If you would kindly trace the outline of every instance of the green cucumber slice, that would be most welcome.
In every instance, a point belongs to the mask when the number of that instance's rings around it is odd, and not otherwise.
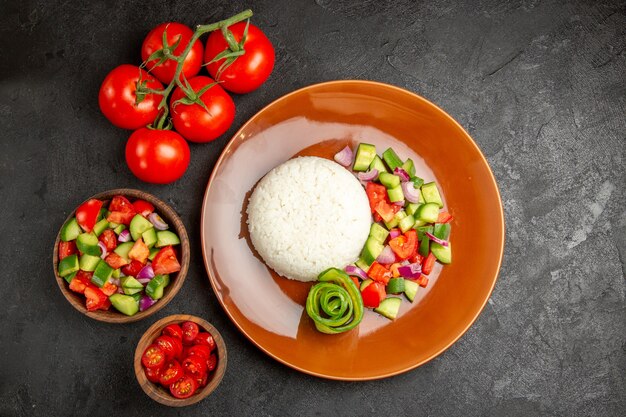
[[[427,203],[420,206],[415,213],[415,217],[420,220],[422,220],[429,223],[433,223],[437,221],[439,214],[439,206],[435,203]]]
[[[137,214],[131,220],[129,228],[131,236],[134,241],[137,241],[145,231],[154,227],[152,223],[148,220],[139,214]]]
[[[144,289],[143,285],[132,276],[121,277],[121,286],[123,290],[126,295],[132,295],[140,292]]]
[[[90,255],[99,257],[102,253],[101,249],[98,245],[98,238],[92,233],[81,233],[76,239],[76,243],[78,250],[82,252]]]
[[[116,293],[110,296],[109,299],[114,308],[115,308],[122,313],[128,316],[132,316],[138,312],[139,308],[137,300],[133,297],[129,295],[119,294]]]
[[[159,248],[153,247],[154,248],[150,248],[150,253],[148,258],[151,262],[153,260],[156,255],[157,255],[160,250]]]
[[[378,313],[391,320],[396,319],[401,303],[401,298],[395,297],[388,297],[382,301],[378,307],[373,310]]]
[[[64,278],[68,284],[71,284],[71,282],[77,274],[78,271],[76,271],[64,277]]]
[[[401,167],[403,163],[395,152],[392,148],[388,148],[387,150],[383,152],[383,159],[391,171],[393,172],[395,168],[400,167]]]
[[[128,255],[134,244],[134,242],[130,241],[129,242],[125,242],[120,244],[115,248],[114,253],[115,253],[123,258],[128,262],[130,262]]]
[[[448,242],[448,246],[444,246],[439,244],[435,242],[431,242],[430,249],[435,257],[443,264],[450,264],[452,260],[451,253],[451,244],[452,243]]]
[[[443,208],[443,203],[439,191],[435,182],[425,183],[421,188],[422,194],[426,203],[433,203],[437,204],[439,208]]]
[[[388,294],[399,294],[405,291],[405,280],[406,279],[402,278],[397,277],[399,278],[391,278],[388,283],[387,286],[387,290],[386,290]]]
[[[353,171],[366,171],[376,156],[376,150],[375,145],[364,143],[360,143],[357,148],[355,159],[353,166]]]
[[[416,171],[415,166],[413,160],[409,158],[402,164],[402,168],[408,173],[410,177],[413,177],[414,176]]]
[[[399,176],[390,173],[384,172],[381,173],[380,172],[378,178],[382,185],[386,187],[388,189],[394,188],[400,185],[401,181]]]
[[[395,187],[390,189],[387,189],[387,193],[391,202],[393,203],[403,201],[405,197],[402,189],[401,185],[399,185]]]
[[[141,234],[143,235],[141,235],[145,244],[146,244],[148,248],[152,248],[157,242],[157,234],[155,228],[151,228]]]
[[[91,272],[95,270],[98,264],[101,260],[102,259],[98,256],[94,256],[87,254],[83,254],[80,258],[79,262],[79,266],[81,270],[89,272]]]
[[[410,229],[414,226],[415,220],[413,216],[411,215],[407,215],[407,216],[400,220],[398,225],[403,233],[404,233]]]
[[[369,236],[375,239],[381,243],[384,243],[389,234],[389,231],[379,224],[377,223],[372,223],[370,230]]]
[[[58,273],[60,277],[65,277],[79,270],[79,263],[78,256],[75,254],[68,256],[59,261],[58,268]]]
[[[374,282],[372,279],[367,279],[363,281],[362,281],[360,285],[360,291],[362,291],[368,286]]]
[[[95,285],[101,288],[106,284],[108,280],[112,275],[114,270],[103,260],[100,260],[95,269],[92,277],[91,278],[91,282]]]
[[[361,253],[360,257],[367,265],[371,265],[373,263],[383,250],[384,248],[383,244],[376,239],[371,237],[368,237]]]
[[[108,227],[109,223],[106,219],[103,219],[99,221],[94,225],[93,232],[96,236],[100,236]]]
[[[176,245],[180,244],[180,239],[175,233],[168,230],[163,230],[156,233],[157,237],[157,241],[155,245],[158,249],[159,248],[171,245]]]
[[[388,172],[386,167],[381,158],[377,155],[376,155],[372,161],[369,166],[369,170],[377,169],[375,170],[377,170],[379,174],[384,172]]]
[[[404,293],[408,300],[412,302],[413,302],[419,288],[419,285],[414,281],[409,280],[405,280],[404,284],[405,286]]]
[[[76,218],[74,217],[66,222],[62,227],[60,233],[60,239],[65,242],[67,242],[76,239],[82,232],[82,230],[78,224]]]

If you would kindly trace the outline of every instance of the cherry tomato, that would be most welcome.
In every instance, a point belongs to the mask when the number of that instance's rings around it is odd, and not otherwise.
[[[178,133],[168,130],[157,130],[145,128],[141,128],[132,133],[127,143],[125,152],[127,165],[136,177],[143,181],[152,183],[163,184],[170,183],[178,179],[185,173],[190,161],[190,152],[188,144]]]
[[[141,57],[144,62],[155,52],[163,48],[163,33],[166,32],[166,37],[167,43],[171,48],[180,38],[180,41],[172,53],[178,57],[188,45],[193,35],[193,31],[187,26],[176,22],[162,23],[150,31],[143,42],[141,52]],[[201,68],[203,56],[203,46],[200,41],[196,41],[190,50],[184,61],[180,77],[188,79],[198,74]],[[173,80],[176,69],[177,62],[171,59],[168,59],[159,65],[155,66],[159,61],[159,59],[155,59],[147,62],[146,69],[163,83],[168,84]]]
[[[170,324],[163,329],[162,334],[164,335],[168,335],[178,339],[182,340],[183,334],[181,327],[177,324]]]
[[[206,359],[200,355],[192,355],[187,357],[183,360],[182,364],[185,374],[195,377],[201,376],[204,373],[206,373],[207,369]]]
[[[107,250],[107,251],[111,251],[115,249],[117,246],[117,236],[114,231],[110,229],[105,229],[98,238],[100,242],[102,242],[105,246]]]
[[[197,388],[197,383],[194,378],[188,376],[184,376],[169,386],[170,391],[173,396],[180,399],[188,398],[196,392]]]
[[[194,341],[195,344],[200,345],[205,345],[209,347],[210,351],[211,351],[216,348],[214,347],[216,346],[215,341],[213,337],[210,333],[206,332],[199,332]]]
[[[161,368],[165,361],[165,354],[161,348],[157,344],[152,344],[146,348],[142,356],[142,363],[144,367],[149,368]]]
[[[205,372],[200,376],[196,378],[196,381],[199,389],[200,388],[206,386],[206,385],[208,381],[208,372]]]
[[[221,73],[220,77],[223,87],[229,91],[240,94],[248,93],[255,90],[263,84],[272,72],[275,61],[275,53],[271,42],[259,28],[250,23],[244,47],[245,54],[239,57]],[[205,50],[204,62],[208,63],[217,55],[229,47],[221,31],[214,31],[208,37]],[[239,22],[229,27],[237,43],[241,41],[247,22]],[[220,67],[223,63],[224,58],[208,65],[208,70],[212,77],[216,78]]]
[[[98,215],[103,204],[102,201],[95,199],[90,199],[84,203],[79,206],[76,211],[76,219],[79,225],[84,231],[88,233],[92,231],[96,223]]]
[[[181,327],[183,332],[183,336],[182,340],[184,345],[190,345],[194,343],[195,339],[199,332],[199,328],[196,323],[189,321],[185,321]]]
[[[205,105],[207,109],[196,103],[191,104],[175,103],[181,98],[185,97],[185,93],[178,87],[173,91],[170,101],[170,111],[175,129],[188,140],[194,142],[208,142],[217,138],[226,132],[233,123],[235,112],[235,106],[232,99],[220,85],[213,85],[201,95],[200,99]],[[188,80],[191,87],[196,93],[216,81],[206,76],[198,76]]]
[[[199,345],[198,344],[191,346],[188,350],[188,356],[196,356],[200,357],[205,361],[210,357],[211,353],[211,349],[206,345]]]
[[[160,381],[161,368],[144,368],[145,373],[148,380],[154,383],[159,383]]]
[[[147,216],[153,212],[154,212],[155,208],[152,204],[144,200],[139,199],[135,201],[132,204],[136,212],[140,214],[144,217],[149,217]]]
[[[70,255],[75,254],[79,251],[77,251],[76,243],[75,241],[71,241],[67,242],[60,241],[59,243],[59,247],[58,252],[59,260],[61,260]]]
[[[163,386],[168,386],[175,382],[185,375],[182,367],[176,359],[172,359],[165,364],[160,373],[159,381]]]
[[[153,343],[160,347],[163,351],[168,361],[178,356],[179,352],[178,350],[178,346],[174,340],[175,340],[172,336],[163,335],[156,338]],[[181,350],[182,352],[182,345]]]
[[[180,271],[181,267],[177,259],[176,254],[172,246],[166,246],[161,249],[155,256],[153,259],[152,266],[155,274],[158,275],[165,274],[169,274]],[[183,330],[185,329],[183,325]]]
[[[147,94],[140,103],[136,105],[136,87],[139,79],[147,81],[146,87],[157,90],[163,89],[162,84],[151,75],[134,65],[124,64],[113,69],[105,78],[100,88],[99,95],[99,106],[105,117],[114,125],[120,128],[134,130],[152,123],[159,113],[158,106],[162,97],[156,94]]]
[[[217,357],[215,354],[211,354],[209,358],[206,362],[207,370],[209,372],[213,371],[216,367],[217,363]]]
[[[130,276],[137,277],[137,275],[144,266],[144,264],[136,260],[132,260],[128,265],[122,267],[121,272],[123,272],[125,275]]]

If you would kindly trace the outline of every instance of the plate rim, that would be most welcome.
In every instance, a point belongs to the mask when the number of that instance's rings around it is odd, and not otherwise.
[[[302,87],[283,95],[272,101],[254,114],[238,129],[224,146],[213,167],[206,186],[201,209],[200,230],[202,255],[204,264],[212,289],[222,309],[235,326],[249,341],[263,352],[275,360],[293,369],[306,374],[326,379],[342,381],[367,381],[383,379],[411,371],[429,362],[443,353],[459,340],[472,326],[479,317],[492,294],[499,277],[502,264],[506,239],[506,231],[504,213],[501,194],[494,174],[485,156],[472,137],[456,120],[440,107],[429,100],[416,93],[394,85],[378,81],[351,79],[320,82]],[[233,317],[220,297],[217,296],[218,290],[215,284],[215,279],[211,274],[206,252],[204,230],[208,196],[218,168],[226,157],[227,151],[243,131],[257,116],[276,104],[304,91],[327,86],[339,85],[348,83],[374,86],[392,89],[404,94],[408,94],[441,112],[450,121],[465,134],[471,144],[479,154],[482,161],[487,168],[491,182],[495,189],[498,200],[500,219],[500,230],[502,237],[498,258],[496,275],[483,302],[477,312],[460,333],[447,344],[437,351],[424,359],[408,367],[399,370],[362,377],[346,377],[315,372],[292,363],[276,355],[254,340]]]

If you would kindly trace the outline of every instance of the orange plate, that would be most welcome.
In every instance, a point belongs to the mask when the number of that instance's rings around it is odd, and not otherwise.
[[[201,231],[204,261],[216,296],[235,325],[258,347],[277,360],[302,372],[326,378],[345,380],[364,380],[388,377],[415,368],[440,354],[459,338],[476,319],[494,288],[502,258],[504,242],[503,210],[494,177],[483,155],[464,129],[443,111],[420,96],[390,85],[366,81],[334,81],[310,86],[286,95],[267,106],[247,122],[226,146],[211,175],[203,202]],[[440,264],[431,275],[428,287],[420,290],[414,302],[403,301],[398,317],[393,322],[368,310],[361,324],[354,330],[338,335],[325,335],[317,331],[302,307],[311,284],[291,281],[277,276],[261,262],[251,247],[245,223],[245,205],[254,186],[268,171],[296,155],[316,155],[330,158],[346,144],[360,142],[376,144],[379,154],[391,145],[401,158],[413,158],[418,174],[427,181],[437,180],[448,209],[454,216],[451,238],[453,249],[453,264],[442,268]]]

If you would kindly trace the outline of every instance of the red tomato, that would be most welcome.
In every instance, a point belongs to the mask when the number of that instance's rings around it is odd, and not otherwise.
[[[200,99],[205,105],[207,109],[196,103],[191,104],[175,103],[181,98],[185,97],[185,93],[178,87],[173,91],[170,101],[170,111],[174,128],[186,139],[193,142],[208,142],[217,138],[226,132],[232,124],[235,116],[235,105],[232,99],[220,85],[213,85],[201,95]],[[216,81],[206,76],[196,76],[188,81],[194,92],[197,92]]]
[[[169,274],[180,271],[181,267],[177,259],[176,254],[172,246],[171,245],[162,248],[156,255],[153,259],[152,266],[155,274],[158,275],[165,274]],[[183,331],[185,328],[183,324]]]
[[[382,265],[376,261],[374,261],[367,272],[367,275],[373,280],[381,283],[385,285],[387,284],[392,276],[392,272]]]
[[[208,372],[206,372],[201,375],[201,376],[196,378],[196,381],[199,388],[206,386],[208,379]]]
[[[118,287],[115,285],[107,281],[102,288],[99,289],[108,297],[112,295],[117,292]]]
[[[205,345],[209,347],[211,352],[214,349],[216,345],[213,337],[210,333],[206,332],[199,332],[194,341],[195,345]]]
[[[131,135],[126,145],[125,153],[127,165],[133,174],[142,181],[160,184],[170,183],[178,179],[185,173],[190,161],[190,151],[187,142],[176,132],[169,130],[159,130],[144,128],[140,128]]]
[[[436,259],[433,253],[431,251],[428,256],[424,259],[422,266],[422,273],[426,275],[429,275],[432,271],[433,267],[434,267]]]
[[[144,200],[139,199],[132,203],[132,204],[135,210],[135,212],[140,214],[144,217],[146,217],[153,212],[154,212],[155,208],[152,204]]]
[[[161,368],[144,368],[145,373],[148,380],[154,383],[160,383],[160,380]]]
[[[94,286],[88,287],[87,286],[84,291],[84,294],[86,298],[86,306],[88,311],[103,310],[108,310],[111,304],[106,294],[105,294],[98,288]]]
[[[136,277],[137,275],[144,266],[144,264],[138,261],[134,260],[133,260],[127,265],[122,267],[121,272],[123,272],[125,275],[130,276]]]
[[[255,90],[265,82],[273,70],[275,59],[274,49],[270,41],[260,29],[252,24],[249,24],[246,40],[243,46],[245,51],[244,55],[239,57],[221,73],[220,80],[226,90],[240,94],[248,93]],[[208,63],[217,55],[229,47],[221,31],[214,31],[209,36],[207,40],[204,58],[204,62]],[[241,41],[247,22],[239,22],[228,27],[238,44]],[[208,65],[208,70],[212,77],[217,77],[219,68],[226,60],[222,59]]]
[[[159,113],[158,106],[163,96],[155,94],[147,94],[140,104],[136,104],[136,89],[138,80],[147,81],[146,86],[152,89],[163,90],[162,84],[152,76],[138,67],[133,65],[124,64],[113,69],[105,78],[100,88],[99,95],[99,106],[105,117],[115,126],[125,129],[137,129],[153,122]]]
[[[170,324],[163,329],[162,334],[164,335],[168,335],[178,339],[182,340],[183,334],[181,327],[177,324]]]
[[[198,388],[197,383],[195,379],[189,376],[184,376],[169,386],[170,391],[173,396],[180,399],[188,398],[194,394]]]
[[[366,194],[368,198],[370,206],[371,212],[375,213],[377,205],[381,201],[386,201],[387,193],[386,189],[383,185],[377,184],[373,182],[368,182],[366,186]]]
[[[110,213],[108,217],[107,216],[107,221],[115,223],[129,225],[131,220],[136,214],[134,207],[126,197],[120,195],[113,197],[113,198],[109,206]]]
[[[114,231],[110,229],[105,229],[99,237],[99,241],[103,243],[108,251],[110,251],[114,250],[117,246],[117,237]]]
[[[156,338],[153,343],[161,348],[165,354],[167,360],[171,360],[179,355],[178,346],[173,337],[165,335]],[[180,347],[182,352],[182,344]]]
[[[193,35],[193,31],[187,26],[183,24],[174,22],[167,22],[159,25],[150,31],[143,42],[141,52],[141,57],[144,62],[156,51],[163,49],[163,33],[166,32],[166,39],[167,43],[170,48],[179,40],[181,40],[173,51],[174,56],[180,56],[189,43]],[[190,50],[183,63],[183,67],[180,76],[181,80],[184,78],[188,79],[198,74],[201,68],[203,56],[203,46],[201,42],[196,41]],[[159,59],[155,59],[147,62],[146,68],[157,78],[163,83],[168,84],[173,80],[176,69],[177,62],[171,59],[168,59],[159,65],[155,66],[159,61]]]
[[[122,257],[114,252],[111,252],[106,256],[104,260],[111,268],[116,269],[120,268],[128,264],[128,262]]]
[[[132,260],[138,261],[143,264],[146,263],[150,253],[150,251],[146,244],[144,243],[142,238],[140,237],[134,244],[128,254],[128,257]]]
[[[88,233],[92,231],[94,226],[96,223],[98,215],[103,204],[102,201],[95,199],[91,199],[80,205],[76,211],[76,219],[79,225],[84,231]]]
[[[184,345],[189,345],[193,343],[199,332],[199,328],[196,323],[189,321],[185,321],[181,327],[183,332],[183,336],[182,340]]]
[[[361,293],[363,300],[364,306],[370,308],[375,308],[379,306],[381,301],[386,297],[386,293],[384,285],[377,282],[373,282],[370,284],[361,291]]]
[[[161,348],[157,344],[152,344],[146,348],[142,356],[142,363],[144,367],[149,368],[161,368],[165,362],[165,354]]]
[[[206,361],[207,359],[200,355],[191,355],[193,356],[188,356],[183,360],[182,364],[185,374],[191,376],[196,377],[200,376],[207,371],[207,366]]]
[[[161,370],[159,382],[164,386],[168,386],[172,384],[184,376],[184,372],[182,367],[179,362],[174,359],[168,361]]]
[[[95,287],[91,282],[91,277],[93,276],[93,272],[87,272],[79,270],[76,275],[72,280],[69,287],[73,291],[82,294],[84,294],[85,289],[88,287]]]
[[[207,369],[208,372],[212,371],[216,368],[217,362],[217,357],[215,354],[211,354],[209,358],[206,363]]]
[[[196,345],[191,346],[188,350],[188,356],[196,356],[200,357],[205,361],[210,357],[211,353],[211,349],[209,346],[196,344]]]
[[[389,245],[393,251],[401,261],[407,259],[416,253],[417,245],[418,241],[417,238],[417,234],[415,229],[410,229],[403,235],[397,237],[389,241]]]
[[[75,254],[79,251],[77,251],[76,243],[75,241],[71,241],[67,242],[60,241],[59,243],[59,247],[58,252],[59,260],[61,260],[70,255]]]

